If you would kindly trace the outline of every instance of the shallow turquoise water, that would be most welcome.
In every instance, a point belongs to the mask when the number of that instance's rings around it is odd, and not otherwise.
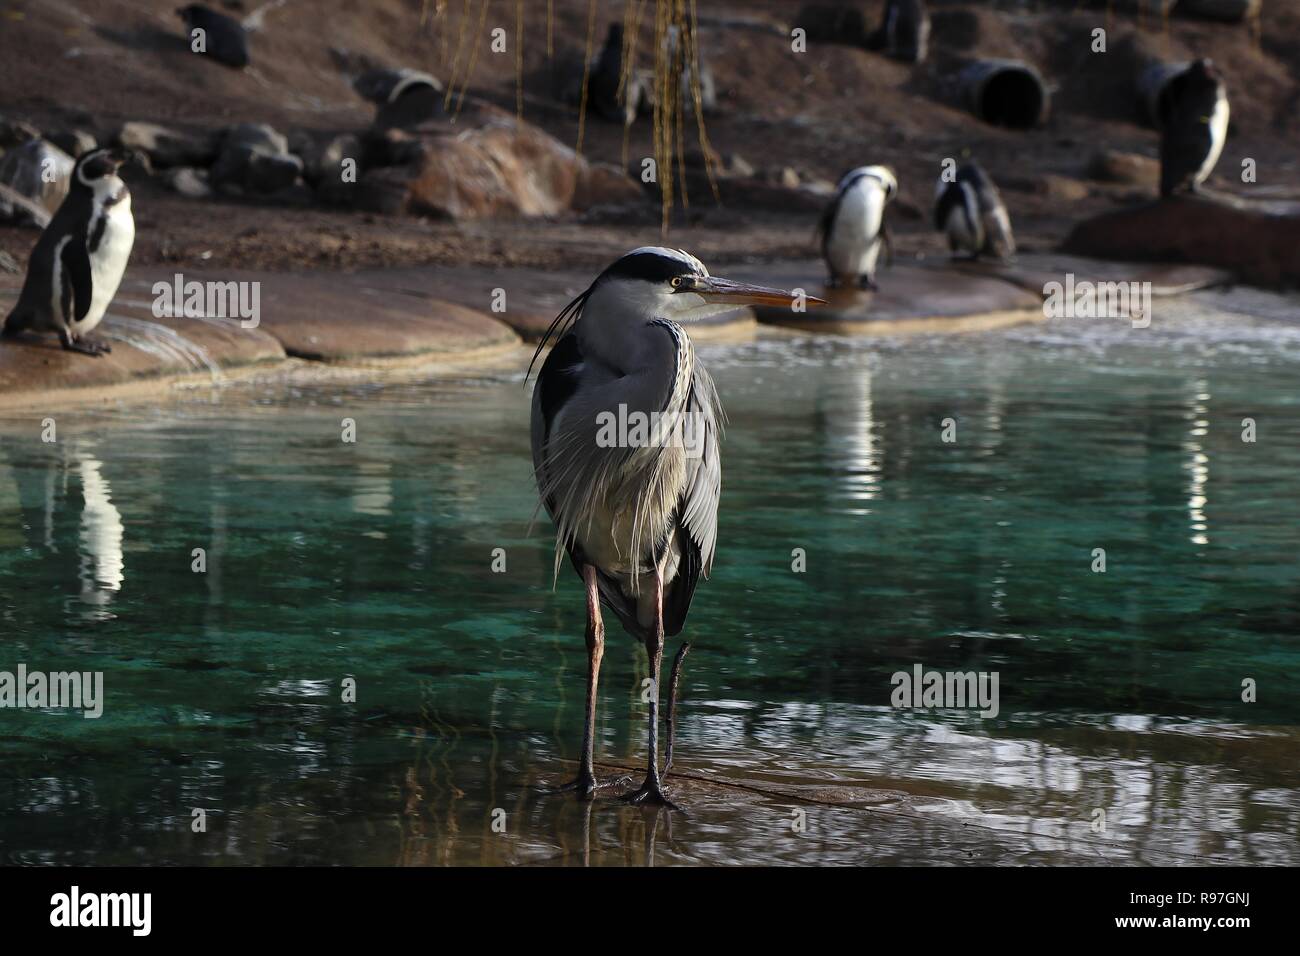
[[[102,670],[107,701],[99,721],[64,712],[0,709],[0,859],[5,862],[440,863],[512,862],[595,863],[1300,862],[1300,496],[1300,302],[1240,291],[1161,305],[1151,330],[1068,321],[976,337],[878,342],[790,339],[702,347],[729,413],[718,565],[693,606],[681,707],[678,792],[690,816],[644,814],[605,799],[588,806],[537,789],[571,774],[581,730],[584,658],[581,590],[567,566],[552,592],[549,525],[527,530],[535,500],[527,447],[527,395],[516,373],[368,388],[239,386],[161,409],[55,413],[58,443],[41,443],[41,411],[0,422],[0,669]],[[632,767],[644,761],[643,651],[612,632],[602,679],[597,761]],[[999,673],[1000,715],[892,709],[890,675],[914,666]],[[342,418],[357,421],[357,443],[340,441]],[[192,548],[207,549],[207,573],[192,572]],[[1256,420],[1257,441],[1240,440],[1245,417]],[[1106,573],[1092,571],[1094,548],[1106,549]],[[1241,701],[1246,678],[1258,683],[1258,701]],[[207,832],[193,832],[194,809],[207,812]],[[356,679],[356,703],[340,699],[347,678]],[[792,550],[806,553],[806,572],[792,572]],[[506,571],[492,572],[495,548],[505,549]]]

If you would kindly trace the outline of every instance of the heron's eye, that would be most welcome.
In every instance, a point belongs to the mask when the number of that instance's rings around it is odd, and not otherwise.
[[[674,276],[671,280],[671,286],[676,289],[681,287],[683,283],[683,278],[680,276]]]

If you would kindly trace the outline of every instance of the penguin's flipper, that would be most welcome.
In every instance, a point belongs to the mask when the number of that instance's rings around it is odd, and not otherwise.
[[[885,257],[885,262],[886,266],[892,269],[894,260],[892,232],[887,221],[882,218],[881,229],[881,240]]]
[[[84,239],[77,237],[63,243],[60,253],[62,267],[63,286],[62,293],[65,315],[79,322],[83,320],[89,312],[93,293],[93,282],[89,256]]]

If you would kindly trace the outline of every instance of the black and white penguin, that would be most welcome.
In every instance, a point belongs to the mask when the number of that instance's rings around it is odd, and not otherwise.
[[[954,256],[964,253],[971,258],[987,255],[1005,260],[1015,255],[1015,244],[1009,216],[996,185],[979,164],[971,160],[958,167],[953,181],[948,181],[941,175],[936,187],[934,220],[936,229],[947,234],[950,249]]]
[[[1169,196],[1181,191],[1194,192],[1209,177],[1221,154],[1226,138],[1230,115],[1226,86],[1210,59],[1200,59],[1169,81],[1161,98],[1161,196]]]
[[[630,89],[620,90],[623,80],[624,28],[622,23],[617,21],[610,24],[605,43],[592,68],[589,80],[590,103],[598,115],[611,122],[620,122],[629,127],[634,121],[638,111],[640,89],[632,84],[632,78],[627,79]],[[631,95],[634,88],[637,95]]]
[[[188,32],[187,41],[191,49],[205,54],[226,65],[237,68],[247,66],[250,61],[246,29],[240,22],[226,15],[199,4],[190,4],[175,11],[184,21]],[[203,30],[203,49],[195,50],[195,30]]]
[[[882,48],[892,57],[915,63],[923,62],[927,54],[930,29],[930,19],[923,0],[887,0],[883,20],[873,45]]]
[[[84,337],[100,323],[121,282],[133,245],[135,232],[129,189],[116,173],[130,155],[126,150],[100,148],[80,156],[72,173],[70,191],[36,244],[29,261],[26,277],[18,302],[3,323],[3,334],[9,336],[24,330],[57,331],[64,348],[94,356],[111,350],[107,344],[89,341]]]
[[[855,283],[865,289],[877,289],[875,278],[876,265],[883,246],[890,242],[885,215],[887,205],[898,192],[897,180],[892,170],[884,166],[866,166],[851,170],[840,179],[834,197],[823,213],[818,228],[831,286]]]

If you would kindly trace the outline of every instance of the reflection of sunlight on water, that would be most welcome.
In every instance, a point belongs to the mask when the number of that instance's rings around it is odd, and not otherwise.
[[[390,516],[392,512],[393,496],[392,482],[390,477],[391,463],[384,461],[363,460],[358,465],[359,473],[353,483],[352,506],[354,511],[360,514],[378,517]]]
[[[1188,410],[1184,417],[1190,421],[1188,436],[1182,443],[1181,448],[1188,453],[1188,463],[1184,466],[1190,473],[1187,506],[1191,534],[1190,540],[1193,544],[1205,545],[1209,544],[1208,524],[1204,509],[1207,502],[1206,493],[1206,484],[1209,474],[1209,460],[1200,441],[1208,434],[1207,404],[1211,398],[1208,383],[1205,379],[1196,379],[1192,384],[1195,393],[1188,399]]]
[[[829,465],[840,478],[838,491],[846,498],[861,505],[842,509],[844,513],[863,516],[872,514],[872,509],[866,505],[880,494],[881,465],[872,398],[871,370],[864,366],[843,390],[834,395],[838,414],[829,417],[827,421]]]

